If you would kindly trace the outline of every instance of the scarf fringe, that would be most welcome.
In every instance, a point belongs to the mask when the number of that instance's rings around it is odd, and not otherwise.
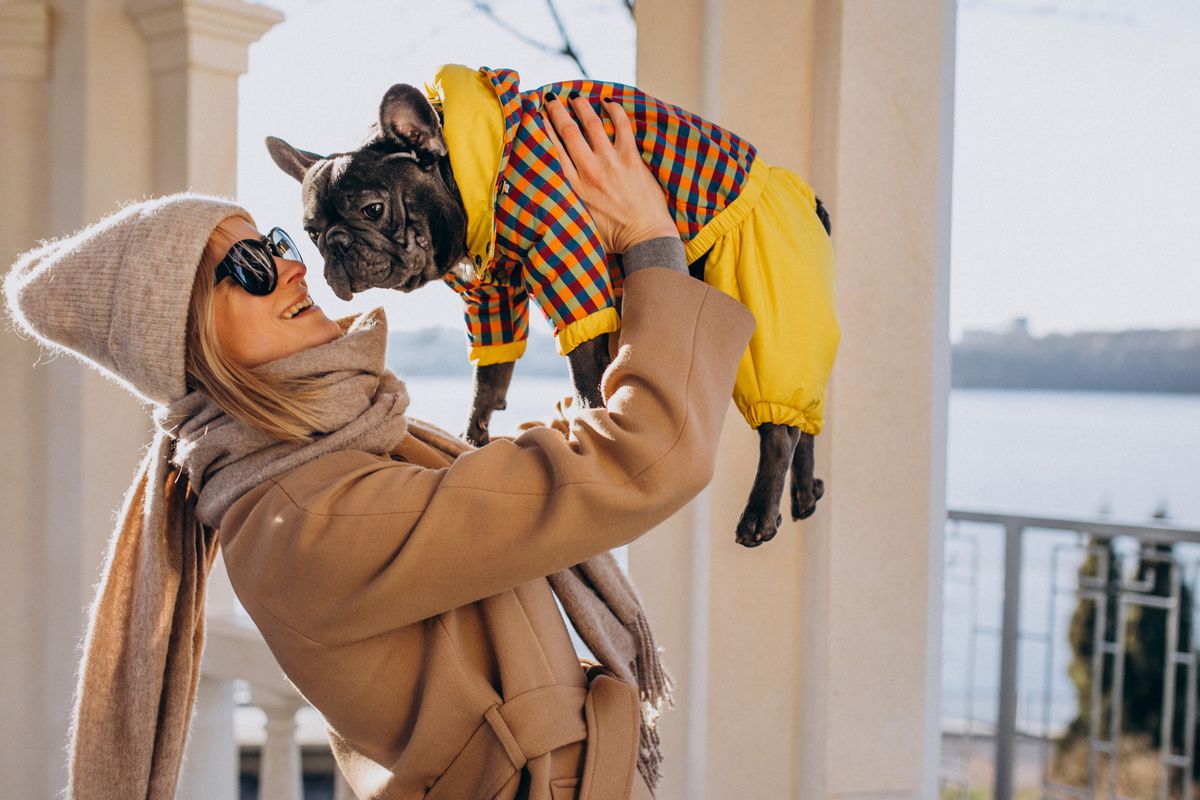
[[[633,632],[637,650],[634,668],[638,679],[639,694],[642,701],[638,768],[650,789],[655,790],[661,778],[661,745],[657,728],[657,721],[666,707],[675,708],[673,693],[674,683],[661,660],[644,614],[639,612],[636,617]]]

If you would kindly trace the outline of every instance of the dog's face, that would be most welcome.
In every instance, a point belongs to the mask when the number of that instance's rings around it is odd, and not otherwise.
[[[325,262],[325,279],[338,297],[346,301],[355,293],[371,287],[393,288],[408,292],[447,273],[465,254],[466,213],[452,175],[438,116],[424,96],[412,86],[399,84],[391,88],[382,101],[377,131],[355,151],[322,156],[295,148],[280,139],[268,136],[267,145],[275,164],[301,182],[305,230],[316,243]]]

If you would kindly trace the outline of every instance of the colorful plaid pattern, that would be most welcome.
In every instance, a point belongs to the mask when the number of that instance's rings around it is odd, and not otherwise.
[[[504,155],[497,185],[495,216],[496,246],[491,263],[477,265],[478,276],[469,282],[452,273],[444,280],[462,296],[471,346],[499,345],[526,340],[528,328],[528,302],[531,295],[558,335],[568,326],[614,305],[621,292],[622,274],[615,260],[607,259],[585,206],[566,182],[540,109],[544,93],[552,91],[564,97],[572,91],[590,99],[611,138],[612,127],[601,107],[602,96],[621,102],[632,121],[642,156],[664,186],[677,227],[685,242],[738,197],[756,153],[753,146],[739,137],[680,108],[622,84],[585,80],[552,84],[529,92],[520,92],[516,71],[484,69],[499,98],[505,121]]]

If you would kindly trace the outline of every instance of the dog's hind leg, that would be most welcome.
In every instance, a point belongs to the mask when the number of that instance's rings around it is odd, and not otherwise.
[[[462,437],[475,446],[482,446],[490,440],[488,428],[493,411],[506,409],[506,396],[516,362],[506,362],[491,365],[477,366],[474,371],[474,394],[471,411],[466,430]]]
[[[802,433],[794,454],[792,462],[791,501],[791,513],[793,520],[807,519],[815,511],[816,503],[824,495],[824,484],[822,480],[814,478],[814,437],[810,434]]]
[[[579,344],[567,354],[570,375],[578,396],[584,408],[602,408],[604,404],[600,388],[601,376],[611,362],[609,351],[609,334],[605,333]]]
[[[782,520],[779,510],[786,476],[801,434],[798,427],[763,422],[757,429],[760,439],[760,447],[758,468],[747,503],[737,523],[735,539],[738,543],[748,547],[755,547],[775,537]]]

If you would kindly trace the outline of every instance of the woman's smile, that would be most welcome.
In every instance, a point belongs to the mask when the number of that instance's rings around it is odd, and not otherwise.
[[[314,308],[318,308],[313,302],[310,296],[306,293],[302,299],[294,305],[289,307],[282,315],[284,319],[292,319],[310,309]]]

